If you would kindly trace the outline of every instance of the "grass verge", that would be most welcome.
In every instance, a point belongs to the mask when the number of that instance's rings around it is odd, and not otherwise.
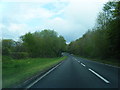
[[[119,60],[115,59],[105,59],[93,58],[84,57],[82,56],[78,56],[85,59],[94,61],[106,64],[114,66],[120,67],[120,65]]]
[[[2,71],[3,81],[2,85],[3,83],[3,88],[8,88],[21,83],[30,77],[37,74],[39,72],[51,67],[52,66],[63,60],[64,60],[68,57],[61,57],[59,58],[31,58],[27,59],[15,60],[3,60],[2,65],[2,69],[3,69]]]

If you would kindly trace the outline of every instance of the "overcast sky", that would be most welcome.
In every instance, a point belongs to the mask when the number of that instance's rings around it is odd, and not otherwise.
[[[18,40],[20,36],[26,34],[24,33],[31,32],[40,31],[45,29],[49,29],[57,31],[60,35],[64,36],[67,42],[70,42],[77,39],[83,35],[87,30],[92,28],[94,26],[96,18],[98,14],[102,9],[103,5],[109,0],[1,0],[0,3],[0,21],[1,19],[0,26],[0,30],[2,30],[2,38],[4,38]]]

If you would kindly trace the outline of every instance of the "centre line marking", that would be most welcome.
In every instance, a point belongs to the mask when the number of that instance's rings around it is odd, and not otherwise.
[[[110,82],[101,76],[91,69],[89,69],[90,71],[101,79],[105,82],[107,83],[111,83]]]
[[[85,67],[85,66],[82,62],[81,65]]]

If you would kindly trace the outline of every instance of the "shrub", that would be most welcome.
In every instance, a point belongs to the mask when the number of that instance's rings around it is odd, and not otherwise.
[[[9,56],[2,56],[2,60],[10,60],[13,59]]]
[[[17,59],[28,58],[28,56],[29,56],[27,52],[13,52],[12,51],[11,56],[13,59]]]
[[[2,55],[10,55],[10,49],[6,47],[2,47]]]

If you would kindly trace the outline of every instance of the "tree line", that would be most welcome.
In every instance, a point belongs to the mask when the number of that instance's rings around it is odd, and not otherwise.
[[[89,30],[80,38],[75,41],[71,42],[68,46],[67,49],[68,47],[68,52],[76,54],[81,56],[97,58],[105,59],[106,58],[115,58],[120,59],[120,1],[110,1],[105,4],[104,5],[102,12],[100,12],[97,18],[95,26],[90,30]]]
[[[61,52],[65,51],[66,49],[66,42],[64,38],[62,37],[64,36],[60,36],[53,30],[44,30],[40,32],[38,31],[39,32],[30,33],[30,32],[20,37],[20,41],[15,41],[11,39],[3,39],[2,42],[2,55],[5,56],[10,56],[11,58],[18,59],[32,57],[57,57],[61,56]]]
[[[20,37],[20,41],[15,41],[11,39],[3,39],[2,42],[2,55],[5,56],[9,56],[13,58],[18,59],[30,57],[57,57],[61,56],[61,52],[67,51],[74,54],[87,57],[91,57],[95,58],[95,57],[103,59],[108,58],[115,58],[119,59],[120,57],[120,34],[120,29],[119,31],[120,25],[120,1],[110,1],[105,4],[104,5],[102,12],[99,13],[97,18],[95,26],[90,30],[89,30],[80,38],[75,41],[72,42],[68,45],[66,45],[66,42],[63,36],[59,36],[54,30],[44,30],[40,32],[28,33]]]

